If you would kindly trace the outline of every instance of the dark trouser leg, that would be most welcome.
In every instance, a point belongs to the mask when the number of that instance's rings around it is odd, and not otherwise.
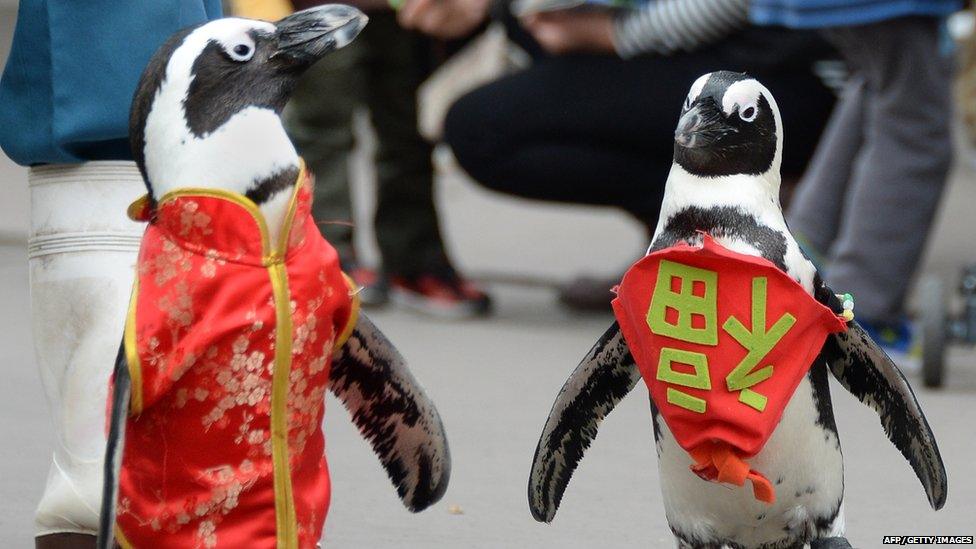
[[[848,185],[863,138],[865,81],[857,75],[851,75],[807,170],[795,193],[788,217],[791,230],[818,263],[824,261],[835,238],[844,213],[844,206],[847,195]]]
[[[865,80],[864,140],[850,182],[844,215],[829,258],[828,281],[837,291],[848,291],[856,296],[859,314],[868,319],[885,320],[901,315],[905,296],[920,257],[944,187],[951,160],[950,119],[950,60],[939,54],[938,22],[935,18],[899,18],[878,24],[831,30],[831,38]]]
[[[693,71],[672,80],[667,74],[660,77],[674,86],[661,85],[659,90],[669,97],[660,101],[679,106],[667,110],[658,105],[647,105],[642,93],[653,93],[658,89],[639,91],[651,78],[633,64],[608,57],[583,57],[540,58],[529,68],[476,89],[458,100],[450,109],[445,122],[445,137],[461,166],[479,183],[495,191],[534,199],[622,207],[648,224],[654,224],[671,160],[670,138],[661,137],[673,134],[673,123],[683,98],[684,79],[692,78]]]
[[[364,41],[369,39],[370,24],[358,39],[346,47],[331,53],[313,66],[302,78],[284,114],[286,126],[299,152],[315,175],[316,181],[313,215],[324,235],[338,251],[342,260],[348,263],[354,256],[349,164],[354,141],[352,127],[352,113],[361,102],[364,85],[363,67]]]
[[[376,33],[369,43],[368,82],[365,92],[377,138],[377,148],[375,161],[377,177],[377,203],[374,225],[377,241],[386,271],[392,274],[411,276],[445,264],[446,259],[433,197],[433,170],[431,156],[431,145],[420,136],[417,129],[417,88],[423,80],[428,53],[426,39],[398,27],[393,13],[373,14],[370,25]]]

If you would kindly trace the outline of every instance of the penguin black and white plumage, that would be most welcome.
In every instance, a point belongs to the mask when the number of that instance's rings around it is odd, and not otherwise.
[[[843,462],[829,394],[827,370],[852,394],[878,413],[888,438],[904,455],[918,476],[934,510],[944,506],[948,482],[934,436],[907,381],[890,359],[856,322],[849,322],[847,331],[828,336],[816,360],[793,394],[777,426],[761,451],[748,462],[773,482],[778,498],[772,506],[755,500],[749,492],[704,481],[689,470],[692,460],[678,444],[652,401],[651,406],[663,497],[669,524],[679,548],[740,548],[847,547],[843,506]],[[701,246],[704,231],[729,250],[767,259],[800,284],[815,299],[840,314],[842,305],[801,251],[786,225],[778,199],[783,129],[775,99],[763,85],[744,74],[723,71],[703,75],[691,86],[675,134],[674,161],[666,186],[660,217],[648,254],[683,242]],[[603,419],[642,378],[617,322],[613,324],[586,356],[559,392],[537,446],[528,486],[529,507],[537,521],[552,521],[568,483]]]
[[[342,5],[325,5],[295,13],[275,23],[235,18],[221,19],[178,32],[158,50],[145,70],[134,97],[130,119],[130,138],[135,159],[149,189],[144,206],[153,225],[155,209],[169,196],[191,187],[197,194],[233,197],[233,202],[245,205],[261,228],[264,243],[284,243],[284,253],[258,260],[257,269],[288,269],[291,235],[283,229],[290,228],[304,168],[282,125],[280,114],[299,76],[320,57],[351,42],[367,22],[357,9]],[[441,499],[448,486],[451,463],[445,432],[437,410],[407,368],[404,358],[362,312],[347,316],[348,333],[331,332],[338,345],[332,353],[328,387],[351,413],[354,422],[377,454],[406,508],[417,513]],[[119,477],[124,455],[126,425],[138,381],[130,375],[130,356],[123,341],[115,366],[98,547],[112,547]],[[294,510],[285,519],[276,503],[277,547],[297,547],[295,531],[282,535],[282,521],[293,520]],[[285,375],[285,395],[292,395],[294,375]],[[201,547],[215,541],[212,530]],[[279,483],[276,475],[274,501],[278,501]],[[291,274],[282,275],[286,285]]]

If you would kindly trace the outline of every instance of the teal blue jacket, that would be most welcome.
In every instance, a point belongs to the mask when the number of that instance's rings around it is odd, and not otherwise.
[[[7,155],[21,165],[131,159],[127,137],[129,106],[140,75],[152,54],[171,34],[181,28],[221,17],[220,0],[21,0],[12,48],[0,82],[0,146]]]

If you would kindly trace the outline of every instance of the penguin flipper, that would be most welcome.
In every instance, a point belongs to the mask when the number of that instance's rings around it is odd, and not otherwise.
[[[437,409],[408,369],[403,358],[394,346],[361,312],[355,327],[347,341],[335,354],[330,375],[330,389],[349,411],[362,436],[368,441],[379,458],[405,506],[412,512],[422,511],[439,500],[447,489],[451,466],[449,449],[443,425]]]
[[[536,449],[528,485],[528,500],[533,517],[540,522],[552,522],[566,488],[585,451],[596,436],[600,423],[642,378],[622,335],[618,323],[614,322],[588,353],[562,387],[553,405]]]
[[[945,504],[947,493],[947,475],[934,435],[908,381],[894,363],[857,322],[851,321],[848,325],[847,331],[831,335],[825,342],[822,356],[826,357],[833,374],[846,389],[863,403],[875,410],[878,414],[887,436],[909,462],[925,489],[930,504],[936,511]]]
[[[105,452],[103,485],[97,544],[97,549],[110,549],[115,546],[114,529],[118,488],[118,480],[121,467],[124,446],[125,426],[129,411],[131,391],[131,380],[123,342],[120,346],[115,365],[110,423]]]

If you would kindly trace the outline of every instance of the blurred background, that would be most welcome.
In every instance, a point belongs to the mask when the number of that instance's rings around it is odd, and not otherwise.
[[[353,219],[317,216],[340,229],[352,220],[356,237],[344,260],[355,263],[364,283],[380,280],[381,291],[402,296],[368,312],[403,352],[441,410],[451,439],[455,469],[446,498],[432,509],[416,517],[403,510],[366,445],[359,439],[341,406],[330,400],[326,424],[334,491],[326,532],[327,547],[664,547],[672,544],[660,500],[647,403],[642,394],[634,394],[609,418],[571,485],[553,525],[537,525],[528,513],[524,488],[535,443],[557,390],[587,350],[613,320],[606,303],[610,282],[643,253],[649,237],[646,217],[607,198],[537,200],[544,195],[503,189],[506,173],[493,173],[501,182],[476,182],[441,139],[446,111],[465,92],[544,64],[495,20],[495,24],[478,23],[469,38],[434,43],[437,61],[426,68],[417,92],[419,131],[432,149],[433,195],[447,262],[428,270],[451,275],[429,282],[424,271],[392,271],[372,221],[382,194],[383,156],[399,149],[384,145],[383,131],[367,105],[350,105],[352,138],[334,137],[353,151],[348,164]],[[925,389],[917,372],[912,379],[938,439],[950,474],[949,504],[937,514],[929,509],[912,471],[885,439],[874,414],[832,382],[838,424],[846,457],[848,535],[856,547],[876,547],[884,534],[975,534],[976,476],[969,464],[976,451],[976,354],[969,345],[946,344],[943,387]],[[0,536],[9,548],[31,546],[33,510],[42,492],[54,440],[34,357],[35,341],[31,332],[27,245],[32,221],[27,169],[0,155],[0,366],[5,375],[0,391]],[[950,123],[956,155],[903,310],[916,321],[931,303],[918,296],[919,281],[936,280],[943,284],[949,313],[959,315],[964,303],[958,287],[963,268],[975,262],[976,158],[964,127],[964,116],[976,96],[957,106]],[[833,50],[810,71],[824,87],[825,106],[814,108],[799,91],[774,92],[783,111],[808,109],[817,112],[818,130],[803,121],[785,128],[787,142],[794,138],[806,156],[784,186],[793,192],[847,71]],[[457,286],[446,289],[475,304],[458,315],[431,314],[415,296],[446,280]],[[489,121],[500,119],[503,107],[519,103],[501,86],[476,107],[484,110],[486,128],[471,128],[494,137]],[[0,63],[6,60],[17,15],[17,1],[0,0]],[[672,129],[691,79],[672,75],[675,100],[663,100],[664,125]],[[328,115],[292,109],[288,116],[299,142],[317,135],[308,122]],[[648,176],[648,197],[658,193],[667,171]],[[514,115],[528,119],[545,100],[545,94]],[[972,27],[964,17],[958,24],[957,40],[965,40]],[[540,159],[524,161],[538,167],[560,160]],[[547,94],[542,88],[526,88],[525,93]],[[688,61],[695,75],[707,71]],[[603,194],[615,192],[611,181]]]

